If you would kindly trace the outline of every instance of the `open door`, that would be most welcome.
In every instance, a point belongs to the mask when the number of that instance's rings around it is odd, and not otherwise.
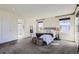
[[[24,36],[24,23],[23,19],[18,19],[18,31],[17,29],[18,33],[18,39],[20,39],[24,38],[25,34]]]

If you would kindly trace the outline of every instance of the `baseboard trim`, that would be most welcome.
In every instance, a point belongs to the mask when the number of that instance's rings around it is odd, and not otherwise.
[[[0,43],[0,48],[1,48],[7,45],[13,45],[17,43],[17,40],[11,40],[13,41],[9,41],[4,43]]]
[[[72,42],[76,42],[75,41],[67,40],[60,39],[60,40]]]

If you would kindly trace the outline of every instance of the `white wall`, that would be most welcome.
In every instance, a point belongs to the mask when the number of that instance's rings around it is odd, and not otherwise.
[[[35,19],[27,18],[23,18],[24,20],[25,25],[24,23],[25,27],[25,37],[27,37],[31,36],[30,31],[30,26],[33,26],[33,30],[35,34],[36,32],[36,20]]]
[[[13,13],[6,11],[4,11],[0,10],[0,43],[4,43],[10,41],[18,39],[17,38],[17,16]]]
[[[59,25],[59,21],[55,19],[57,18],[54,17],[50,17],[48,18],[44,18],[43,23],[43,28],[50,27],[57,27],[58,29]],[[38,26],[37,28],[37,32],[45,32],[45,30],[44,29],[40,31],[38,31]]]
[[[46,18],[44,21],[44,27],[59,27],[59,24],[58,19],[57,21],[55,17],[49,17],[51,18]]]

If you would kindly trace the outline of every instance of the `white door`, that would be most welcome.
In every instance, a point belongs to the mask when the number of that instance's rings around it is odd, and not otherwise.
[[[16,40],[15,35],[15,29],[14,31],[15,27],[15,23],[16,23],[12,17],[7,15],[3,15],[5,16],[2,16],[1,21],[1,38],[0,43],[3,43],[8,42],[14,40]]]
[[[11,27],[10,28],[11,24],[10,20],[11,20],[9,17],[3,16],[2,19],[2,28],[1,26],[2,30],[2,38],[1,43],[2,43],[6,42],[11,41],[12,38]]]
[[[20,39],[24,38],[25,34],[24,36],[24,23],[23,19],[18,19],[18,39]]]

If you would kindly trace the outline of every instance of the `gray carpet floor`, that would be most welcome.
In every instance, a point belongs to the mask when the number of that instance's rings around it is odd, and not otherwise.
[[[66,41],[62,40],[56,40],[54,41],[50,44],[46,46],[39,46],[32,44],[31,39],[32,38],[24,38],[26,39],[22,39],[18,40],[16,44],[12,45],[7,45],[1,48],[0,49],[0,54],[77,54],[77,47],[75,42]]]

